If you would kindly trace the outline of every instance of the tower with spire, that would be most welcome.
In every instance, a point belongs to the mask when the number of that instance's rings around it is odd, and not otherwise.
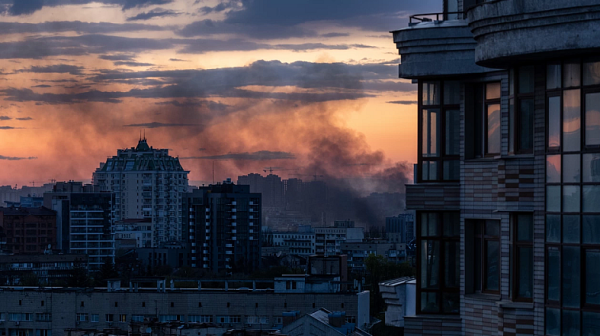
[[[141,130],[137,146],[125,149],[118,149],[117,155],[109,158],[99,166],[93,174],[93,183],[100,187],[102,191],[110,191],[115,193],[115,210],[113,216],[115,222],[131,219],[151,219],[153,228],[152,243],[153,247],[169,242],[180,242],[184,241],[183,225],[181,217],[182,207],[182,194],[188,190],[188,172],[181,165],[178,158],[170,156],[167,149],[157,149],[149,146],[144,129],[143,136]]]

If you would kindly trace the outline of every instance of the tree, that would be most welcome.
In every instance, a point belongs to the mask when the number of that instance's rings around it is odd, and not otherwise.
[[[96,286],[106,286],[106,280],[119,277],[119,275],[115,268],[112,258],[106,257],[104,263],[99,271],[95,274],[94,278]]]
[[[22,278],[20,280],[21,285],[26,286],[39,286],[40,282],[38,277],[35,273],[31,272],[27,272],[29,273],[24,274]]]
[[[75,266],[72,271],[71,269],[70,276],[67,282],[67,286],[72,287],[86,287],[90,286],[91,279],[90,278],[87,271],[84,267],[79,266]]]

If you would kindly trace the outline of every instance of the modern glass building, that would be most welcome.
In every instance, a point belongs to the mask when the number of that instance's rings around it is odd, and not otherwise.
[[[416,210],[418,271],[416,315],[405,318],[405,335],[600,335],[600,38],[600,3],[596,0],[502,0],[490,1],[444,0],[443,13],[411,16],[409,27],[392,32],[401,56],[400,77],[418,82],[418,163],[415,184],[407,186],[407,209]]]

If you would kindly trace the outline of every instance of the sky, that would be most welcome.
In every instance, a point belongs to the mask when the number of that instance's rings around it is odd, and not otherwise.
[[[268,167],[281,176],[311,179],[310,175],[328,174],[339,178],[372,177],[393,173],[396,168],[409,175],[416,158],[417,113],[416,108],[416,85],[398,78],[399,55],[389,31],[407,27],[410,14],[441,12],[442,0],[284,0],[0,0],[0,185],[39,185],[55,180],[89,181],[94,170],[118,149],[135,146],[142,131],[154,148],[168,148],[173,156],[179,157],[192,183],[212,182],[214,164],[216,181],[252,172],[261,173]]]

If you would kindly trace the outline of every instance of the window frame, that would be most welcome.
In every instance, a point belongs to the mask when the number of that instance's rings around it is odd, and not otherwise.
[[[460,148],[458,154],[446,154],[446,119],[448,111],[457,111],[459,114],[459,128],[458,132],[460,132],[460,124],[462,123],[461,112],[461,100],[458,96],[458,104],[444,104],[444,87],[446,82],[457,82],[459,86],[459,96],[461,92],[462,83],[458,80],[420,80],[418,84],[418,139],[417,143],[418,147],[418,159],[417,180],[419,183],[426,182],[457,182],[461,179],[444,179],[444,161],[460,161]],[[423,155],[423,130],[424,126],[423,113],[427,110],[438,110],[439,126],[439,132],[435,135],[439,140],[438,156],[432,157]],[[425,105],[423,101],[423,83],[438,83],[439,87],[439,104],[433,105]],[[437,179],[423,179],[423,162],[437,162],[436,173]],[[460,146],[460,134],[458,141]]]
[[[458,294],[460,299],[460,285],[457,287],[446,287],[445,282],[445,272],[444,263],[446,259],[445,248],[445,243],[459,243],[459,250],[455,252],[460,255],[460,234],[457,236],[444,236],[444,214],[450,214],[457,217],[458,222],[455,224],[460,226],[460,212],[456,211],[418,211],[416,215],[417,227],[416,241],[417,247],[416,255],[417,259],[416,266],[417,277],[416,298],[416,313],[426,315],[460,315],[460,302],[459,305],[459,312],[455,313],[449,312],[444,312],[443,301],[443,296],[445,293]],[[421,289],[421,245],[423,240],[430,241],[438,241],[440,244],[439,253],[439,261],[438,279],[439,287],[434,289]],[[439,307],[439,312],[423,312],[421,308],[421,293],[438,293],[437,303]],[[436,229],[438,234],[432,236],[422,236],[422,218],[423,214],[435,214],[437,221]],[[458,266],[460,274],[460,262]]]
[[[513,302],[533,302],[533,291],[531,297],[531,298],[522,297],[518,295],[520,282],[519,280],[520,264],[521,259],[519,257],[520,248],[531,248],[532,260],[530,267],[533,271],[534,250],[533,247],[534,217],[532,213],[516,213],[511,216],[511,237],[510,241],[511,245],[511,280],[511,297]],[[518,236],[519,224],[518,217],[524,215],[531,215],[531,241],[519,241]],[[532,275],[531,284],[532,291],[534,287],[534,281]]]
[[[502,255],[501,246],[502,248],[501,241],[502,232],[501,225],[501,220],[497,219],[467,219],[471,223],[471,227],[473,230],[473,247],[477,245],[476,239],[480,240],[481,261],[479,266],[481,270],[480,274],[477,274],[473,268],[473,293],[482,293],[487,294],[500,295],[501,291],[501,277],[502,279],[501,264]],[[489,241],[497,242],[499,247],[497,264],[498,266],[498,290],[491,290],[487,289],[487,278],[488,273],[487,260],[488,250],[487,246]],[[498,236],[486,234],[486,223],[492,221],[497,222],[499,230],[499,234]],[[480,277],[479,282],[482,285],[480,289],[476,288],[477,277]],[[474,252],[471,262],[475,267],[476,254]],[[481,229],[480,233],[477,233],[476,226],[479,226]]]
[[[509,105],[509,139],[508,154],[533,154],[535,130],[535,94],[536,70],[535,65],[529,64],[523,64],[510,70],[509,75],[509,94],[508,98],[509,102],[508,107]],[[534,108],[532,112],[534,121],[533,121],[531,130],[532,145],[530,149],[524,149],[520,148],[522,134],[521,120],[522,122],[520,101],[528,99],[533,100]],[[533,67],[533,73],[532,73],[534,85],[533,91],[528,93],[520,93],[520,87],[519,82],[521,74],[520,73],[520,69],[526,67]],[[510,127],[513,126],[513,133],[510,132]]]
[[[501,81],[491,81],[482,83],[483,87],[483,98],[482,96],[483,106],[482,115],[483,125],[481,125],[483,128],[484,141],[483,142],[483,150],[482,157],[494,157],[502,154],[502,125],[501,118],[502,110],[501,106],[502,92],[502,86]],[[489,115],[488,110],[491,105],[499,105],[499,133],[499,141],[500,151],[496,153],[488,151],[489,143]],[[499,83],[500,87],[500,95],[498,98],[488,99],[487,96],[487,84]]]

